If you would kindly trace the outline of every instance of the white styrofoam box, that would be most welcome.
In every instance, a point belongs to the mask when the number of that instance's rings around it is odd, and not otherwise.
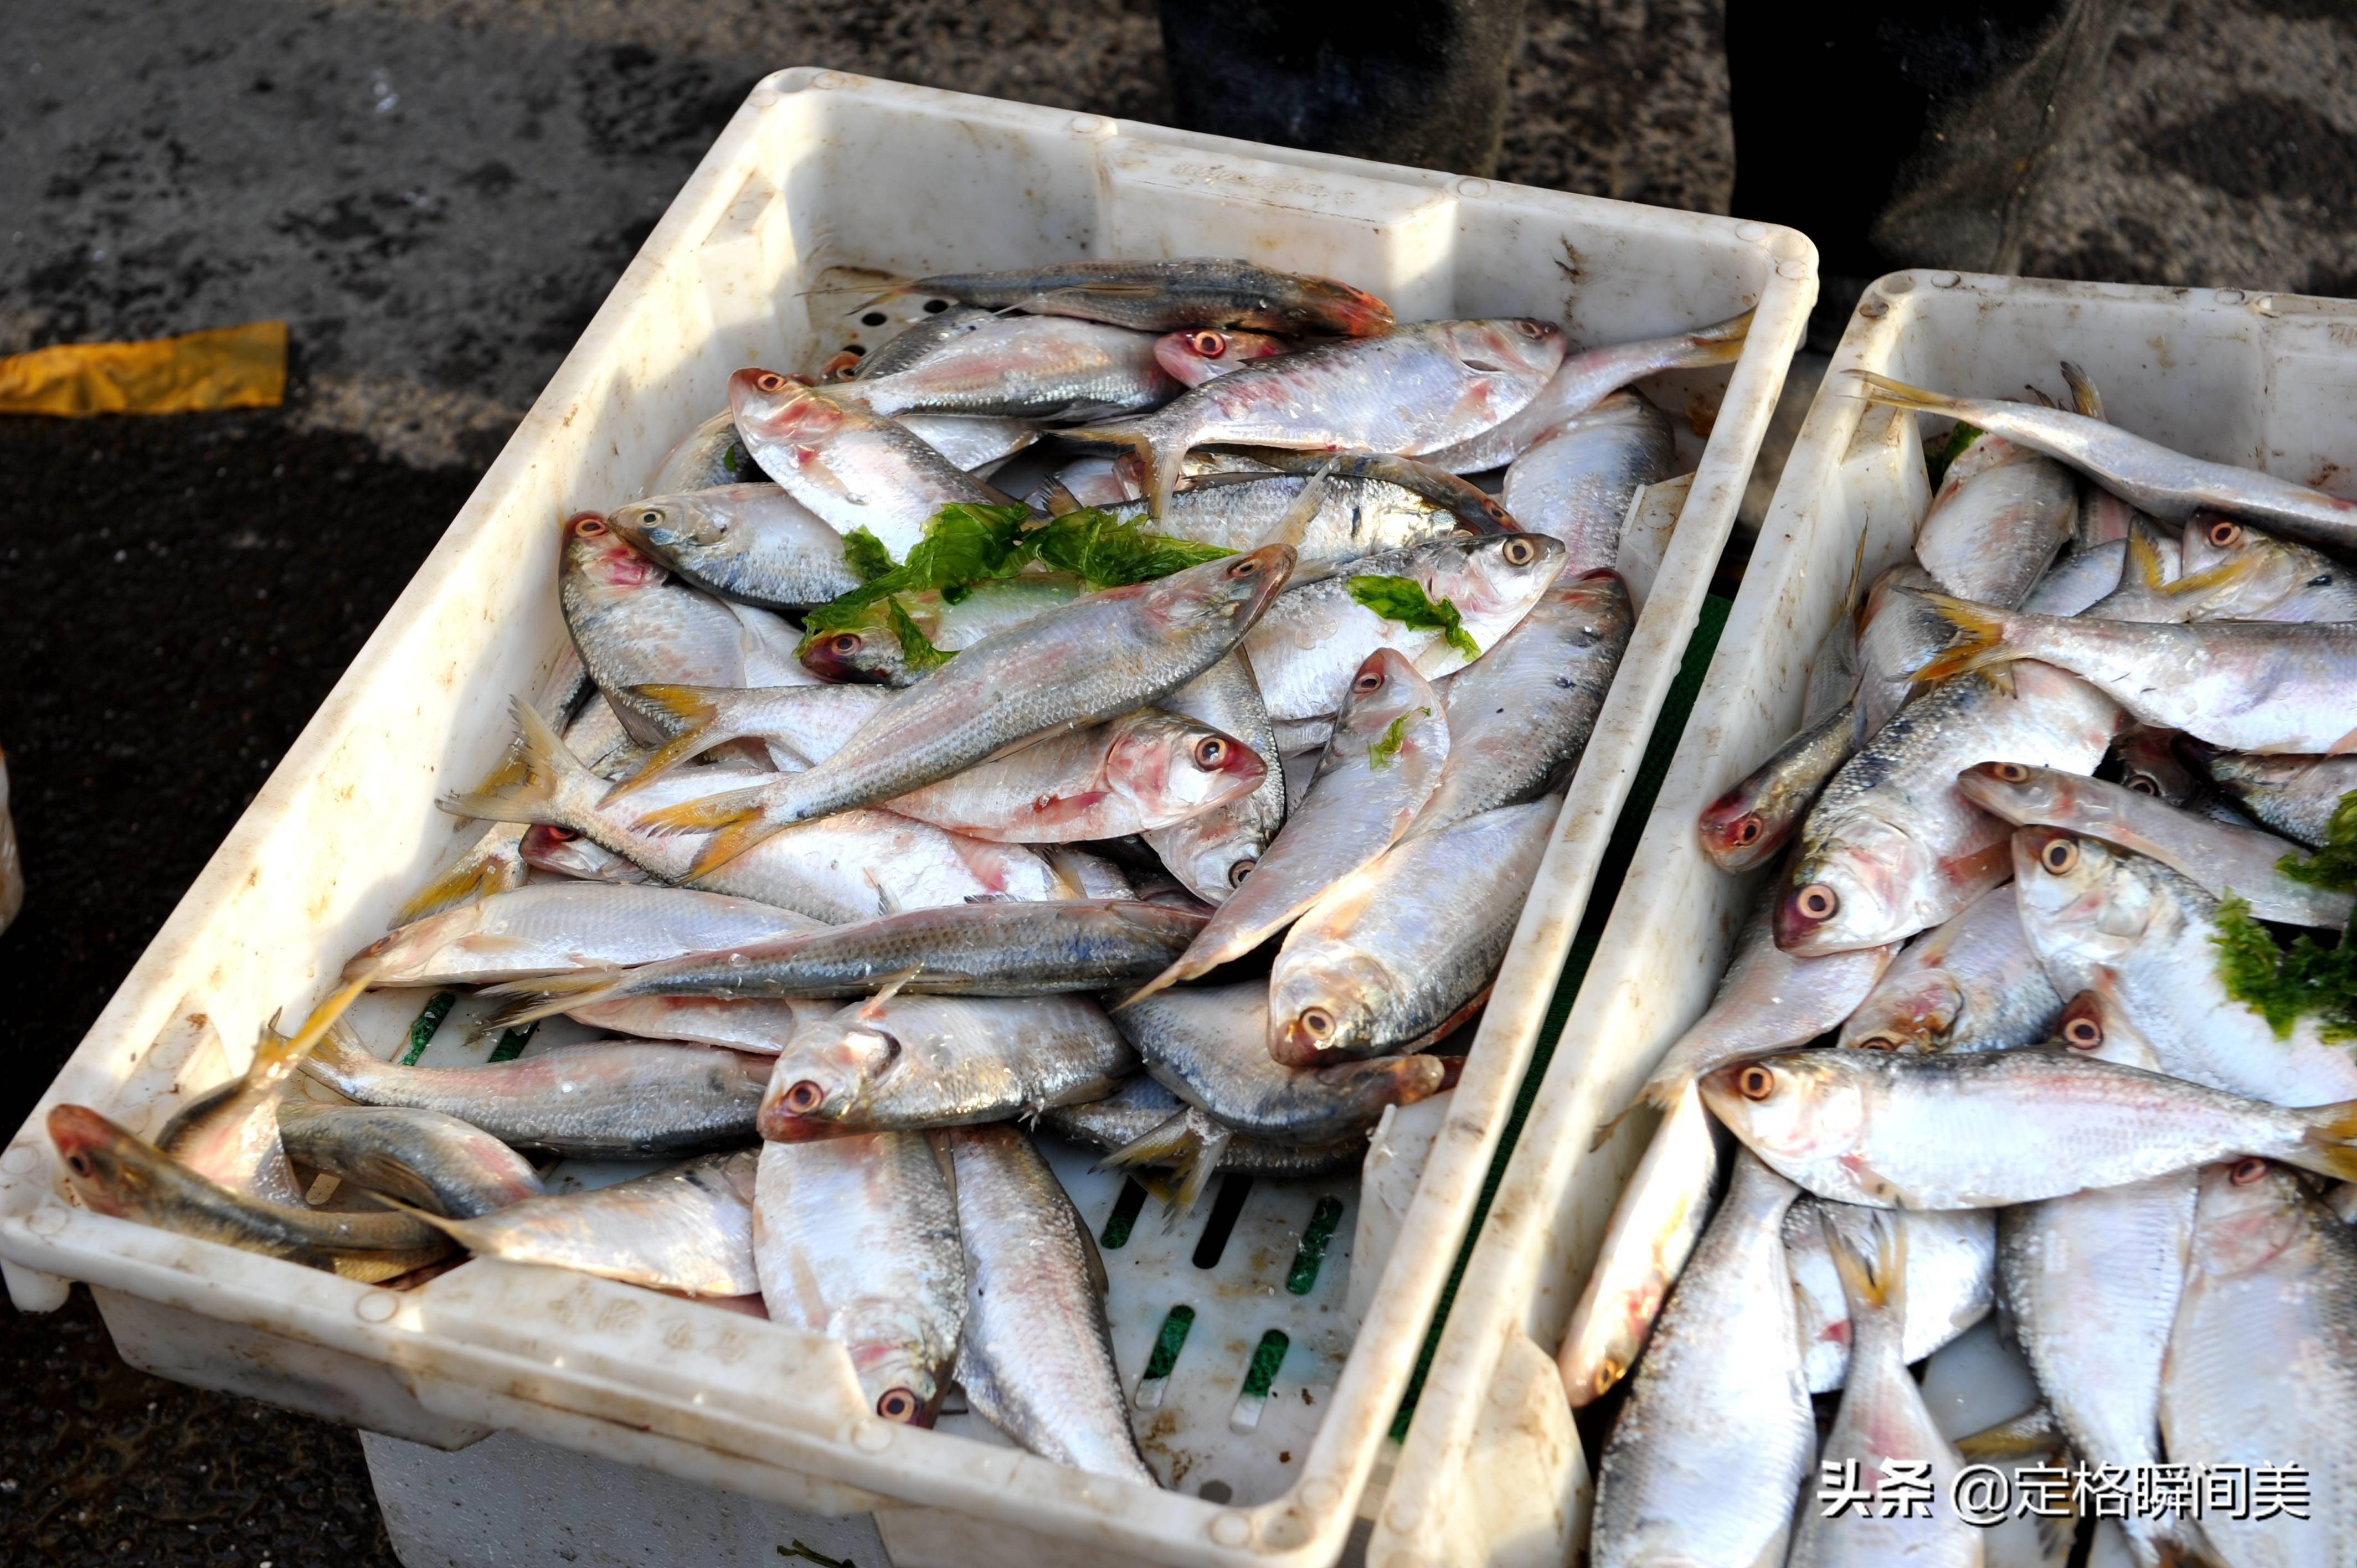
[[[1458,1246],[1615,818],[1698,610],[1814,291],[1813,247],[1790,231],[1191,134],[799,68],[763,80],[694,175],[457,520],[0,1158],[0,1260],[21,1306],[54,1306],[70,1278],[92,1282],[126,1356],[162,1371],[447,1449],[497,1430],[828,1517],[871,1511],[899,1563],[1323,1563],[1340,1553]],[[745,364],[808,368],[841,346],[850,300],[819,283],[859,271],[899,275],[1136,254],[1227,254],[1337,276],[1386,295],[1403,317],[1539,315],[1598,345],[1680,331],[1757,306],[1749,346],[1732,369],[1657,377],[1643,387],[1703,439],[1675,529],[1640,528],[1652,591],[1548,849],[1459,1087],[1448,1097],[1411,1200],[1369,1219],[1382,1267],[1352,1270],[1348,1219],[1314,1294],[1277,1303],[1308,1202],[1273,1185],[1243,1211],[1255,1258],[1232,1286],[1244,1307],[1327,1315],[1315,1348],[1277,1373],[1287,1410],[1239,1431],[1237,1333],[1189,1346],[1159,1411],[1184,1429],[1147,1436],[1225,1484],[1228,1500],[1084,1476],[961,1431],[896,1427],[864,1410],[841,1348],[763,1321],[579,1275],[479,1261],[399,1294],[85,1212],[68,1202],[40,1120],[53,1102],[86,1102],[151,1133],[186,1096],[224,1078],[274,1011],[296,1015],[466,835],[432,800],[477,779],[507,743],[511,695],[541,694],[565,639],[553,586],[562,518],[638,493],[666,448],[721,403],[726,376]],[[1125,1262],[1110,1255],[1124,1369],[1141,1365],[1170,1273]],[[1115,1187],[1074,1182],[1092,1226]]]
[[[1762,874],[1730,877],[1707,861],[1694,829],[1699,811],[1766,757],[1800,725],[1806,664],[1841,608],[1861,546],[1866,579],[1905,554],[1929,499],[1919,417],[1872,407],[1854,395],[1849,370],[1873,371],[1934,390],[1972,396],[2020,396],[2025,383],[2060,392],[2059,360],[2075,360],[2094,377],[2114,424],[2184,451],[2349,493],[2357,456],[2357,302],[1907,271],[1881,280],[1860,302],[1793,448],[1699,697],[1471,1257],[1379,1517],[1368,1560],[1377,1565],[1561,1563],[1585,1537],[1589,1471],[1552,1361],[1615,1202],[1660,1118],[1634,1111],[1593,1151],[1596,1132],[1623,1112],[1663,1050],[1706,1009]]]

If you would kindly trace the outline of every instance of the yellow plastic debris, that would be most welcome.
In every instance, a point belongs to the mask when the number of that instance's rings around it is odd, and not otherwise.
[[[285,320],[271,320],[146,341],[57,345],[0,360],[0,413],[82,416],[102,413],[173,413],[244,407],[276,406],[284,401],[288,333]]]

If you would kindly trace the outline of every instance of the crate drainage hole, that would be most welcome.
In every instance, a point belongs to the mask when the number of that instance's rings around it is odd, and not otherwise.
[[[1196,1316],[1195,1309],[1184,1304],[1171,1306],[1161,1326],[1146,1366],[1136,1389],[1133,1405],[1139,1410],[1159,1408],[1171,1374]]]
[[[1226,1482],[1214,1479],[1206,1481],[1199,1487],[1199,1497],[1207,1501],[1216,1504],[1225,1504],[1231,1501],[1233,1496],[1232,1487]]]
[[[1199,1269],[1210,1269],[1218,1265],[1254,1183],[1252,1176],[1233,1174],[1221,1177],[1221,1186],[1206,1226],[1191,1256],[1192,1264]]]
[[[1240,1394],[1232,1411],[1229,1423],[1232,1431],[1243,1434],[1255,1431],[1277,1372],[1289,1348],[1289,1337],[1280,1329],[1270,1329],[1263,1335],[1252,1356]]]
[[[1148,1195],[1145,1187],[1133,1178],[1126,1181],[1100,1235],[1100,1245],[1106,1250],[1117,1250],[1125,1246],[1129,1238]]]
[[[1338,1228],[1343,1207],[1340,1198],[1330,1195],[1318,1198],[1287,1275],[1286,1289],[1295,1295],[1307,1295],[1314,1287],[1331,1240]]]

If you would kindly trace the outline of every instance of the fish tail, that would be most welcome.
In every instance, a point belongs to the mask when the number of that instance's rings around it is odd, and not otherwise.
[[[683,880],[691,883],[709,875],[752,849],[788,825],[762,818],[757,811],[711,834]]]
[[[498,856],[479,854],[469,851],[429,881],[397,911],[392,923],[398,927],[469,904],[518,885],[511,877],[515,867]],[[478,797],[450,797],[451,803],[463,800],[472,804]],[[485,813],[469,811],[461,814],[480,816]]]
[[[1882,1314],[1903,1314],[1907,1244],[1904,1217],[1897,1212],[1851,1206],[1821,1207],[1819,1217],[1846,1294],[1856,1310],[1862,1308]]]
[[[2171,590],[2156,542],[2147,529],[2131,525],[2126,536],[2122,578],[2123,584],[2133,582],[2149,590],[2166,592]]]
[[[1756,313],[1756,308],[1684,335],[1685,349],[1670,360],[1664,369],[1699,368],[1733,361],[1739,358]]]
[[[658,808],[640,818],[636,825],[642,831],[660,833],[703,832],[726,829],[761,814],[761,787],[727,791]]]
[[[2103,401],[2092,380],[2083,368],[2069,360],[2060,362],[2061,372],[2071,393],[2074,410],[2084,416],[2098,420],[2105,419]]]
[[[1913,672],[1911,679],[1920,682],[1940,680],[2026,657],[2005,643],[2004,610],[1927,590],[1901,589],[1941,614],[1955,629],[1956,637],[1950,646]]]
[[[518,728],[517,746],[522,776],[495,779],[482,790],[448,794],[438,803],[444,811],[458,815],[491,821],[559,825],[558,784],[570,773],[588,773],[554,728],[527,700],[516,696],[510,708]]]
[[[468,1236],[468,1221],[450,1219],[387,1194],[354,1184],[354,1190],[373,1202],[429,1226],[471,1250],[473,1246]]]
[[[477,1026],[478,1035],[489,1035],[512,1029],[560,1014],[628,993],[629,977],[624,972],[608,968],[506,983],[483,988],[479,994],[513,999],[509,1004],[483,1019]]]
[[[1856,370],[1849,371],[1866,389],[1859,394],[1870,403],[1955,417],[1963,401],[1942,393],[1913,386],[1877,373]]]
[[[1146,470],[1146,494],[1151,518],[1157,522],[1168,517],[1187,448],[1185,441],[1164,441],[1144,428],[1134,426],[1103,425],[1070,430],[1062,433],[1072,439],[1125,447],[1137,455]]]
[[[1229,1136],[1223,1128],[1207,1136],[1189,1110],[1182,1110],[1147,1132],[1103,1157],[1097,1164],[1097,1169],[1127,1169],[1143,1166],[1170,1167],[1178,1177],[1178,1186],[1168,1205],[1167,1222],[1172,1223],[1191,1210],[1220,1164]]]
[[[343,983],[320,1003],[284,1048],[298,1062],[328,1034],[333,1025],[369,985],[373,975],[372,966],[355,976],[348,964]]]
[[[633,695],[679,726],[676,735],[647,756],[634,773],[611,786],[600,803],[607,806],[646,787],[675,766],[705,750],[740,737],[737,729],[723,725],[714,690],[695,686],[658,683],[632,687]]]
[[[2306,1109],[2297,1113],[2307,1124],[2301,1135],[2300,1147],[2284,1156],[2293,1163],[2343,1181],[2357,1180],[2357,1100]]]

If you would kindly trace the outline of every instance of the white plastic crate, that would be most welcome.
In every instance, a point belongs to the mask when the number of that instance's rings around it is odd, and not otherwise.
[[[70,1278],[91,1282],[122,1351],[140,1366],[449,1450],[499,1430],[815,1514],[876,1514],[899,1563],[1325,1563],[1340,1554],[1469,1215],[1615,816],[1696,615],[1814,291],[1813,247],[1790,231],[1213,138],[800,68],[765,78],[713,147],[463,510],[0,1158],[0,1263],[21,1307],[55,1307]],[[273,1011],[297,1014],[468,832],[432,807],[436,793],[476,779],[507,742],[509,697],[542,688],[565,638],[553,589],[561,518],[637,493],[669,445],[719,404],[726,375],[743,365],[812,366],[841,343],[843,299],[808,292],[830,266],[912,274],[1093,256],[1234,255],[1348,280],[1387,297],[1402,319],[1514,313],[1556,318],[1586,344],[1652,337],[1758,308],[1738,364],[1644,383],[1687,431],[1692,488],[1660,487],[1656,508],[1683,499],[1631,645],[1569,795],[1460,1086],[1447,1100],[1414,1197],[1359,1231],[1392,1244],[1379,1271],[1344,1231],[1312,1296],[1278,1303],[1306,1214],[1278,1213],[1222,1293],[1325,1316],[1318,1351],[1278,1375],[1297,1408],[1241,1432],[1228,1420],[1249,1348],[1190,1342],[1173,1378],[1211,1381],[1167,1407],[1206,1413],[1162,1444],[1197,1455],[1197,1471],[1168,1491],[1083,1475],[955,1431],[892,1426],[867,1414],[840,1347],[751,1318],[565,1273],[478,1261],[404,1294],[89,1213],[69,1204],[40,1119],[57,1101],[85,1102],[151,1133],[186,1097],[224,1079]],[[1112,1296],[1123,1367],[1135,1377],[1169,1289],[1166,1271],[1127,1268],[1114,1251]],[[1092,1226],[1112,1200],[1110,1183],[1079,1195]],[[1199,1494],[1204,1474],[1227,1486],[1224,1504]]]
[[[1854,316],[1782,474],[1743,585],[1660,795],[1471,1258],[1379,1516],[1368,1560],[1378,1566],[1561,1564],[1585,1540],[1589,1471],[1554,1359],[1618,1196],[1660,1120],[1650,1109],[1630,1114],[1598,1150],[1594,1133],[1626,1107],[1664,1049],[1706,1009],[1763,873],[1730,877],[1707,861],[1695,831],[1697,813],[1799,727],[1807,662],[1841,608],[1862,538],[1866,578],[1905,555],[1929,500],[1920,416],[1871,407],[1850,392],[1853,369],[1965,396],[2020,396],[2025,383],[2060,391],[2059,360],[2071,359],[2093,374],[2114,424],[2182,450],[2350,494],[2355,476],[2335,466],[2357,456],[2357,303],[2220,290],[2168,289],[1922,272],[1896,273],[1869,289]]]

